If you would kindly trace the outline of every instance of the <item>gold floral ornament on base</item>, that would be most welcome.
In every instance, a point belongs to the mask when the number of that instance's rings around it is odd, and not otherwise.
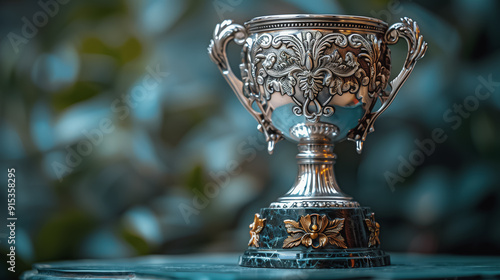
[[[347,248],[344,238],[341,236],[340,232],[343,228],[344,224],[344,218],[337,218],[333,220],[329,220],[326,215],[310,214],[311,215],[301,216],[298,222],[291,220],[286,220],[284,221],[287,231],[290,235],[284,240],[283,249],[292,248],[300,245],[301,244],[306,247],[312,246],[314,248],[321,248],[325,246],[329,243],[332,245],[342,248]]]
[[[259,214],[255,214],[253,223],[249,225],[250,230],[249,232],[251,237],[249,242],[248,245],[249,246],[259,247],[259,243],[260,233],[263,230],[266,219],[261,219]]]
[[[370,232],[369,242],[368,243],[368,247],[370,247],[375,246],[380,244],[379,236],[380,232],[380,227],[379,223],[376,222],[374,217],[375,213],[372,213],[369,219],[365,219],[365,222]]]

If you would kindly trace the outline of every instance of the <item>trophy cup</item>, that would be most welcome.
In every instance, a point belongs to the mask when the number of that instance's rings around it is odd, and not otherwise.
[[[258,128],[265,136],[270,154],[279,140],[287,139],[298,143],[298,173],[296,181],[288,192],[255,215],[251,224],[249,247],[240,258],[239,265],[251,267],[300,268],[337,268],[385,266],[390,264],[390,257],[379,248],[380,226],[370,208],[364,207],[342,192],[335,179],[333,167],[336,157],[333,152],[334,144],[346,139],[356,142],[356,152],[361,153],[367,134],[373,131],[374,122],[391,104],[400,88],[412,71],[416,62],[424,56],[427,46],[420,33],[417,23],[406,17],[391,26],[380,20],[368,17],[333,15],[277,15],[253,18],[242,26],[226,20],[216,26],[209,48],[209,54],[245,108],[258,121]],[[396,78],[389,82],[391,61],[388,45],[397,43],[400,36],[407,40],[408,53],[402,69]],[[241,81],[231,70],[226,53],[226,47],[231,40],[242,46]],[[385,91],[389,83],[391,90]]]

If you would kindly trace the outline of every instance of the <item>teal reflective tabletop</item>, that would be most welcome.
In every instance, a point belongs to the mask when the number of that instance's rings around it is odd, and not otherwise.
[[[248,268],[238,266],[238,254],[214,254],[167,256],[150,256],[127,259],[105,260],[88,260],[66,261],[34,264],[33,270],[26,272],[20,278],[24,280],[34,280],[91,279],[133,279],[137,280],[148,279],[487,279],[500,278],[500,257],[482,256],[414,255],[391,253],[392,265],[388,267],[344,269],[284,269],[262,268]]]

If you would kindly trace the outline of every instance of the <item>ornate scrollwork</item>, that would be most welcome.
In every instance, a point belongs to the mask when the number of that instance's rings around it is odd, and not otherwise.
[[[242,26],[237,24],[233,24],[231,20],[225,20],[221,23],[216,25],[216,27],[214,31],[213,38],[210,43],[208,50],[210,57],[217,65],[221,70],[230,70],[226,54],[226,46],[229,41],[233,40],[239,44],[243,44],[247,36],[247,30]]]
[[[268,33],[260,35],[256,40],[251,57],[255,57],[248,78],[253,78],[257,85],[252,81],[252,87],[247,91],[261,94],[261,102],[269,101],[273,93],[278,92],[290,96],[296,105],[292,109],[295,115],[299,116],[304,115],[310,122],[317,122],[321,116],[328,117],[335,113],[334,107],[329,104],[333,96],[346,93],[357,94],[362,86],[368,87],[368,91],[372,96],[386,86],[390,72],[381,61],[380,56],[382,52],[380,51],[381,41],[373,34],[364,35],[354,34],[346,35],[339,33],[330,33],[324,34],[319,31],[308,31],[303,33],[272,36]],[[357,53],[343,49],[347,48],[352,49],[358,49]],[[362,101],[362,96],[356,96]],[[327,93],[322,92],[326,87]],[[301,91],[298,95],[296,91]]]
[[[283,249],[292,248],[301,245],[301,244],[306,247],[320,248],[324,247],[329,243],[332,245],[342,248],[347,248],[345,240],[340,233],[344,225],[344,218],[337,218],[330,221],[326,215],[312,214],[308,215],[300,217],[299,222],[292,220],[286,220],[284,221],[287,231],[290,235],[284,240]]]

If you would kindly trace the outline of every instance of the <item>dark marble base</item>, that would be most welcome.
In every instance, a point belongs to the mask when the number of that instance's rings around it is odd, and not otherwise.
[[[298,208],[263,208],[260,212],[260,218],[265,220],[264,227],[260,233],[257,246],[252,244],[240,258],[239,265],[247,267],[276,268],[356,268],[385,266],[390,265],[390,257],[379,248],[378,242],[374,244],[369,243],[373,234],[368,226],[367,221],[373,214],[369,208],[363,207],[312,207]],[[343,219],[343,227],[339,234],[344,243],[343,248],[329,243],[323,246],[318,246],[318,237],[314,238],[311,246],[305,246],[301,243],[290,248],[284,248],[285,240],[291,235],[287,230],[284,220],[292,220],[298,222],[306,215],[326,216],[330,222],[336,219]],[[311,227],[305,232],[312,232]]]
[[[288,250],[284,249],[278,250],[257,250],[249,249],[240,257],[239,266],[251,267],[274,268],[350,268],[373,267],[390,265],[390,257],[384,251],[377,249],[351,249],[337,250],[318,252],[306,252],[299,250]]]

